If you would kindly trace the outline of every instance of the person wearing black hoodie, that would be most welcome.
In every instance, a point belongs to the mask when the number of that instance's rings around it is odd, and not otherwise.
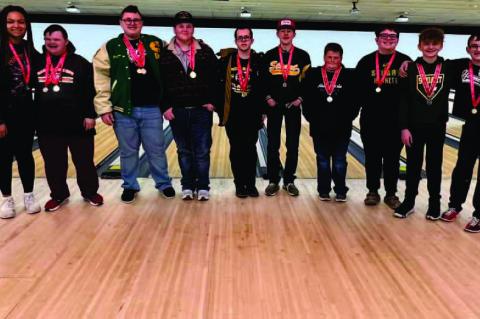
[[[310,134],[313,141],[317,164],[317,189],[321,200],[330,201],[331,183],[333,179],[335,185],[334,190],[336,194],[335,200],[339,202],[345,202],[348,189],[346,182],[347,162],[346,158],[352,127],[352,120],[356,117],[357,112],[351,97],[353,85],[353,71],[346,69],[342,64],[343,49],[338,43],[328,43],[324,50],[324,60],[325,64],[321,67],[314,68],[307,72],[302,88],[303,106],[303,113],[310,125]]]
[[[15,204],[12,194],[12,168],[13,160],[16,160],[24,192],[24,202],[27,213],[38,213],[41,209],[35,199],[33,192],[35,172],[35,165],[32,153],[32,147],[34,135],[34,121],[32,97],[30,86],[32,64],[39,53],[34,49],[30,21],[26,11],[22,7],[9,5],[3,8],[0,14],[0,190],[3,196],[0,206],[0,218],[11,218],[16,215]]]
[[[395,209],[394,216],[400,218],[406,218],[414,211],[415,201],[421,176],[421,171],[423,164],[425,145],[426,147],[426,162],[427,184],[429,195],[429,201],[426,219],[434,221],[440,218],[440,196],[442,172],[443,147],[448,116],[448,98],[449,90],[452,85],[451,80],[451,67],[438,54],[443,47],[444,34],[442,29],[435,28],[427,28],[420,33],[418,47],[423,56],[418,58],[408,66],[408,77],[401,82],[405,90],[400,103],[399,121],[402,141],[407,149],[407,171],[405,197],[400,206]]]
[[[44,52],[36,65],[33,73],[35,94],[34,103],[36,111],[36,125],[40,150],[45,163],[45,172],[51,192],[51,198],[45,205],[45,211],[55,211],[67,200],[70,195],[66,181],[68,165],[68,148],[77,172],[77,181],[83,198],[93,206],[103,205],[103,197],[97,193],[99,186],[97,173],[93,162],[94,148],[95,122],[96,114],[94,109],[93,100],[95,93],[93,81],[93,72],[92,65],[84,58],[76,54],[73,44],[69,42],[66,30],[58,25],[51,25],[44,30],[45,43]]]
[[[411,60],[408,56],[396,50],[400,34],[395,26],[381,26],[375,32],[378,50],[363,57],[356,66],[356,91],[354,97],[357,101],[357,107],[361,107],[360,122],[361,137],[365,153],[366,184],[368,192],[364,201],[365,205],[377,205],[380,201],[379,191],[382,174],[384,182],[385,194],[384,201],[390,208],[395,209],[401,203],[396,195],[399,176],[399,162],[402,145],[400,137],[400,130],[398,126],[398,114],[399,102],[401,94],[399,68],[403,62]]]

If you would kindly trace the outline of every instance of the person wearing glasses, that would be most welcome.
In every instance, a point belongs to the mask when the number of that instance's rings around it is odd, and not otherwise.
[[[221,120],[220,125],[225,126],[230,145],[230,154],[229,154],[236,192],[236,196],[240,198],[253,197],[258,197],[259,193],[255,185],[256,179],[257,152],[256,145],[258,138],[258,131],[262,125],[262,111],[263,103],[260,92],[259,72],[260,68],[261,56],[255,52],[251,48],[254,41],[252,28],[236,28],[234,34],[235,42],[237,49],[230,52],[221,58],[222,81],[224,94],[223,105],[217,109]]]
[[[162,46],[162,40],[154,36],[141,33],[143,25],[142,15],[136,6],[131,5],[124,8],[120,16],[120,25],[124,32],[117,37],[109,41],[98,50],[93,59],[96,95],[94,100],[96,111],[101,117],[104,123],[113,127],[119,143],[123,192],[120,199],[127,204],[133,202],[140,188],[137,178],[139,167],[139,149],[142,144],[148,161],[151,174],[155,182],[155,186],[165,198],[174,198],[175,194],[168,172],[168,166],[166,157],[162,115],[159,106],[163,91],[162,80],[159,65],[160,54]]]
[[[385,194],[384,201],[390,208],[395,209],[401,204],[396,194],[399,175],[399,161],[402,145],[398,120],[399,102],[401,94],[399,68],[404,61],[412,61],[408,56],[396,50],[399,39],[399,31],[393,26],[383,26],[375,31],[377,50],[363,57],[356,66],[356,92],[354,97],[357,101],[357,107],[361,108],[360,123],[361,137],[365,154],[366,184],[368,192],[364,201],[365,205],[377,205],[380,201],[380,196],[378,192],[380,188],[380,180],[383,172]]]
[[[296,35],[296,22],[291,19],[282,19],[277,22],[277,36],[280,44],[266,52],[263,61],[261,70],[264,89],[264,99],[267,105],[267,133],[268,137],[267,158],[267,172],[269,183],[265,190],[266,196],[275,196],[279,190],[281,164],[279,152],[281,140],[281,130],[284,117],[285,118],[286,138],[286,147],[287,151],[283,176],[283,189],[291,196],[299,196],[299,191],[294,183],[298,160],[298,152],[301,127],[301,109],[302,99],[300,91],[302,80],[311,63],[309,53],[293,45],[293,40]]]

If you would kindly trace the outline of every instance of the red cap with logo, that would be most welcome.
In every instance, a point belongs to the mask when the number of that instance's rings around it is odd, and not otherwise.
[[[277,26],[277,30],[286,29],[290,29],[294,31],[296,30],[296,25],[294,20],[292,19],[286,18],[278,21]]]

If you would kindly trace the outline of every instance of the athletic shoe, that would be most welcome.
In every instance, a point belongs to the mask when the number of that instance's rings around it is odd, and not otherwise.
[[[347,197],[346,194],[336,194],[335,201],[338,202],[345,202],[347,201]]]
[[[294,183],[289,183],[285,185],[283,185],[283,189],[287,191],[287,192],[290,196],[294,196],[294,197],[299,195],[299,191],[297,187],[296,187]]]
[[[323,201],[330,201],[331,199],[330,195],[327,193],[320,193],[319,196],[320,200]]]
[[[364,204],[368,206],[372,206],[377,205],[380,201],[380,195],[376,192],[368,192],[365,199],[364,200]]]
[[[41,211],[41,207],[36,201],[33,192],[29,192],[31,193],[25,193],[24,196],[24,203],[27,213],[32,214],[38,213]]]
[[[429,204],[428,210],[427,211],[425,217],[428,220],[435,221],[440,219],[441,215],[440,209],[440,205],[439,203],[435,203],[433,204]]]
[[[199,189],[201,190],[198,190],[197,196],[197,200],[201,201],[205,201],[209,200],[209,190],[205,190]]]
[[[12,196],[8,196],[10,197],[5,197],[0,207],[0,218],[5,219],[11,218],[15,217],[16,214],[15,209],[15,205],[14,200]]]
[[[121,198],[122,202],[127,203],[131,203],[135,201],[136,197],[136,195],[138,191],[133,189],[129,189],[125,188],[122,193]]]
[[[453,222],[456,218],[457,216],[460,212],[456,209],[452,207],[450,207],[447,211],[443,212],[441,216],[441,220],[447,222]]]
[[[182,200],[193,200],[194,196],[193,195],[193,191],[190,189],[186,189],[182,190]]]
[[[239,198],[247,198],[248,196],[248,194],[245,186],[241,185],[243,186],[236,186],[236,188],[235,195]]]
[[[465,226],[464,230],[468,232],[476,233],[480,232],[480,219],[474,216],[473,216],[469,223]]]
[[[278,193],[279,189],[279,187],[278,183],[274,183],[272,182],[266,187],[265,191],[265,195],[270,196],[274,196]]]
[[[176,195],[176,193],[173,187],[171,186],[168,187],[162,190],[160,190],[160,194],[165,198],[169,199],[173,199]]]
[[[60,200],[54,199],[52,198],[46,203],[44,208],[46,212],[52,212],[57,210],[69,199],[67,198]]]
[[[403,201],[395,210],[393,216],[399,218],[406,218],[411,214],[414,212],[414,202],[408,201]]]
[[[95,206],[99,206],[103,205],[104,201],[103,197],[100,194],[96,193],[96,194],[89,196],[85,196],[83,197],[85,201],[89,203],[90,205]]]
[[[398,197],[394,195],[384,196],[384,203],[393,210],[394,210],[399,207],[401,203]]]
[[[257,188],[253,185],[254,186],[246,186],[246,191],[248,196],[251,197],[259,197],[259,193]]]

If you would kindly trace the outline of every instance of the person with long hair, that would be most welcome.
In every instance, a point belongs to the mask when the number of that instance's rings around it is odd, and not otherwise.
[[[12,196],[12,166],[14,158],[16,159],[20,176],[24,191],[24,203],[27,213],[38,213],[41,209],[35,200],[33,193],[35,166],[32,154],[32,148],[34,132],[32,94],[30,87],[31,66],[38,53],[34,50],[30,21],[27,13],[22,7],[9,5],[3,8],[0,14],[0,189],[3,196],[3,200],[0,205],[0,218],[11,218],[16,215],[14,200]]]

